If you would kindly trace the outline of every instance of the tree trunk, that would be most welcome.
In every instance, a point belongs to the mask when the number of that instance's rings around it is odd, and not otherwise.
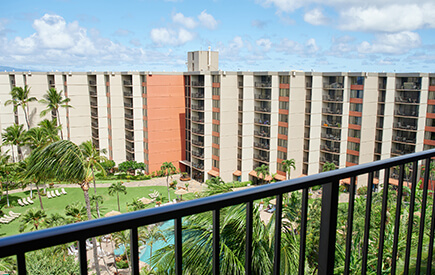
[[[151,242],[150,247],[150,261],[151,263],[152,252],[152,248],[153,246]]]
[[[40,203],[41,210],[44,210],[41,197],[38,183],[34,184],[36,185],[38,195]]]
[[[94,188],[94,192],[95,196],[97,195],[96,182],[94,174],[94,170],[92,165],[92,173]],[[97,217],[100,218],[100,214],[98,200],[97,198],[95,202],[96,202]]]
[[[117,197],[118,209],[119,213],[120,211],[120,207],[119,198],[119,194],[117,191]]]
[[[118,274],[118,269],[116,263],[116,259],[115,252],[114,254],[115,248],[113,242],[113,235],[111,234],[110,236],[112,248],[113,253],[112,251],[113,256],[115,269],[117,274]]]
[[[15,164],[16,159],[15,161],[14,147],[15,146],[11,145],[12,153],[12,160]]]
[[[60,117],[58,109],[56,109],[56,126],[59,126],[60,124]],[[63,131],[61,126],[60,130],[61,134],[61,140],[63,140]],[[98,210],[98,205],[97,208]]]
[[[104,252],[103,254],[104,251],[102,247],[101,243],[100,241],[99,245],[101,253],[103,253],[102,259],[103,259],[103,262],[108,273],[109,275],[110,273],[110,271],[106,262]]]
[[[8,184],[9,185],[7,181],[6,184],[6,190],[7,204],[8,208],[10,206],[8,194],[8,186],[9,188]]]
[[[27,113],[25,109],[25,106],[23,106],[23,109],[26,122],[27,126],[27,130],[31,129],[30,128],[29,117],[28,119]]]
[[[169,173],[168,171],[167,180],[167,185],[168,197],[168,201],[169,203],[171,199],[170,198],[169,183]]]
[[[30,196],[33,200],[33,188],[32,183],[28,184],[30,185]]]
[[[92,220],[91,209],[90,204],[89,193],[88,195],[89,184],[86,182],[82,184],[81,187],[84,193],[85,200],[87,213],[88,220]],[[92,238],[93,246],[93,255],[96,272],[97,275],[100,275],[100,271],[98,255],[97,246],[97,242],[95,237]]]

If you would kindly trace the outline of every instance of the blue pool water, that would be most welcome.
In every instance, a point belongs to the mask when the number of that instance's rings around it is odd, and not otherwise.
[[[174,244],[174,240],[172,236],[168,236],[167,242],[160,240],[154,243],[152,249],[152,250],[153,256],[157,250],[167,245],[169,245]],[[139,255],[140,261],[150,264],[150,252],[151,250],[149,245],[146,245],[142,247],[142,248]],[[158,227],[163,231],[168,228],[174,226],[174,221],[172,220],[168,220]],[[125,248],[122,244],[118,249],[115,249],[115,255],[120,255],[124,252]]]

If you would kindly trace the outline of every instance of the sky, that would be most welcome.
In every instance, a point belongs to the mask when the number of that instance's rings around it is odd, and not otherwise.
[[[0,12],[0,66],[42,71],[186,71],[187,51],[212,49],[219,52],[219,68],[228,71],[280,71],[301,70],[305,71],[408,72],[435,72],[435,1],[429,0],[257,0],[133,0],[126,1],[98,0],[18,0],[10,1],[2,0]]]

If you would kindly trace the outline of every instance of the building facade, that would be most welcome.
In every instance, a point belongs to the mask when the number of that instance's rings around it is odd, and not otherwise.
[[[241,180],[256,180],[255,168],[264,164],[268,166],[271,174],[280,181],[287,177],[280,162],[287,159],[295,159],[297,169],[291,173],[291,178],[318,173],[326,162],[331,162],[341,168],[424,150],[435,147],[435,74],[419,73],[331,73],[291,71],[287,72],[229,72],[218,70],[217,52],[205,51],[188,53],[188,71],[183,73],[132,72],[76,73],[50,73],[8,72],[0,73],[0,99],[3,103],[10,98],[9,92],[15,86],[30,86],[32,95],[39,99],[51,87],[61,90],[71,99],[72,108],[61,110],[61,120],[67,138],[79,143],[91,139],[98,148],[107,148],[109,157],[117,162],[132,160],[147,163],[148,173],[158,170],[163,162],[170,161],[200,182],[219,175],[224,181]],[[0,114],[0,128],[4,129],[16,122],[25,123],[22,112],[13,113],[13,108],[2,104]],[[38,103],[31,103],[29,107],[32,127],[42,119],[38,116],[44,106]]]

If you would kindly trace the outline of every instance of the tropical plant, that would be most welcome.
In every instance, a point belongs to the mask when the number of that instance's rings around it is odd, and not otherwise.
[[[45,219],[44,223],[44,227],[50,228],[67,224],[67,220],[64,216],[59,213],[52,213]]]
[[[29,147],[33,150],[44,147],[45,146],[49,143],[51,142],[47,137],[47,135],[44,129],[40,127],[34,127],[32,128],[26,132],[25,137],[25,144],[29,145]]]
[[[147,206],[146,205],[136,198],[137,199],[133,199],[131,203],[127,203],[127,207],[129,208],[129,211],[135,211],[143,209]]]
[[[336,165],[332,162],[325,162],[322,169],[322,172],[331,171],[336,169]]]
[[[71,255],[67,255],[65,252],[65,247],[50,247],[45,249],[37,250],[32,252],[28,252],[28,256],[26,253],[26,269],[29,274],[43,275],[50,274],[80,274],[80,266],[79,262],[75,260],[75,256]]]
[[[51,112],[52,120],[56,121],[56,125],[58,125],[57,122],[60,121],[59,108],[61,107],[66,108],[68,108],[73,107],[67,103],[71,102],[69,98],[63,98],[62,94],[63,90],[58,92],[55,88],[50,88],[47,92],[39,102],[47,105],[46,109],[41,112],[41,117],[46,115],[49,111]],[[63,139],[63,132],[61,128],[61,139]]]
[[[108,192],[110,196],[114,196],[116,193],[117,198],[118,210],[119,212],[120,210],[119,194],[120,192],[126,194],[127,194],[127,192],[126,188],[123,184],[123,182],[116,182],[118,183],[114,183],[108,188]]]
[[[222,178],[218,176],[219,177],[213,177],[205,181],[207,182],[204,182],[208,185],[217,185],[226,183],[222,180]]]
[[[130,235],[129,231],[121,231],[113,233],[112,234],[112,238],[115,243],[115,245],[118,249],[122,244],[124,246],[124,250],[123,257],[127,263],[128,265],[129,270],[130,268],[130,263],[129,259],[130,253],[130,245],[129,247],[130,239]]]
[[[190,216],[183,219],[183,234],[182,238],[183,262],[183,272],[187,274],[212,274],[212,253],[213,249],[212,218],[212,212],[205,212],[200,214]],[[220,222],[220,274],[244,274],[245,270],[244,261],[245,261],[246,215],[246,210],[244,205],[238,205],[221,209]],[[273,264],[274,215],[268,224],[261,221],[259,209],[254,207],[253,218],[253,228],[254,226],[252,245],[253,252],[252,257],[252,274],[273,274]],[[298,270],[298,257],[299,245],[298,236],[287,230],[287,227],[283,227],[281,246],[281,274],[297,274]],[[158,250],[152,258],[151,262],[156,268],[157,273],[163,272],[171,274],[174,272],[174,245],[170,244]],[[173,228],[169,228],[167,234],[173,234]]]
[[[138,169],[143,170],[145,170],[145,164],[143,163],[138,163],[137,161],[131,160],[129,161],[125,161],[119,164],[118,166],[118,170],[121,172],[131,172]]]
[[[167,242],[167,240],[162,230],[156,225],[147,225],[149,226],[140,227],[139,230],[138,235],[139,241],[141,241],[146,245],[150,246],[150,258],[152,258],[153,245],[158,241],[161,240]]]
[[[50,144],[40,150],[33,151],[29,157],[28,170],[28,174],[33,175],[39,179],[44,178],[54,178],[60,181],[66,181],[78,183],[83,192],[85,200],[88,220],[92,219],[89,195],[89,184],[91,177],[91,172],[83,154],[79,146],[72,142],[67,140],[61,140]],[[95,262],[97,275],[100,273],[98,261],[97,247],[93,246],[93,254]],[[95,237],[92,242],[96,243]]]
[[[72,218],[72,219],[74,223],[79,222],[86,220],[86,207],[82,204],[78,202],[73,202],[75,203],[70,204],[65,207],[65,215]]]
[[[262,165],[255,168],[255,172],[257,173],[257,178],[263,179],[262,180],[263,183],[266,182],[266,178],[269,174],[270,176],[269,168],[270,167],[262,163]]]
[[[97,214],[98,219],[99,218],[101,217],[100,212],[99,205],[103,204],[104,200],[102,196],[101,195],[97,195],[93,194],[95,195],[90,195],[90,202],[91,206],[95,206],[95,210]]]
[[[47,135],[47,139],[51,142],[59,141],[60,139],[58,133],[62,128],[62,126],[57,126],[57,124],[56,119],[51,121],[46,119],[41,121],[38,124],[43,130],[46,134]]]
[[[104,160],[106,161],[102,161],[100,164],[104,169],[107,175],[108,174],[112,174],[113,169],[115,166],[116,165],[114,161],[112,160]]]
[[[169,187],[169,178],[170,174],[175,172],[176,170],[175,166],[171,163],[173,162],[164,162],[161,166],[160,168],[166,176],[167,189],[168,195],[168,201],[171,201]]]
[[[282,166],[285,171],[286,171],[287,179],[290,179],[291,170],[294,169],[295,171],[296,167],[295,163],[296,164],[294,159],[291,159],[287,160],[283,160],[282,162]]]
[[[14,147],[12,146],[16,146],[19,157],[18,160],[22,159],[22,154],[20,146],[23,145],[25,138],[25,131],[23,130],[23,126],[22,124],[20,125],[14,124],[6,128],[2,134],[2,138],[3,144],[1,145],[10,145],[12,148],[12,160],[13,162],[18,161],[15,159],[14,152]]]
[[[80,144],[80,148],[87,164],[92,173],[92,177],[94,188],[94,194],[96,197],[97,193],[96,183],[95,176],[95,169],[102,172],[105,177],[106,174],[104,169],[99,162],[104,161],[108,159],[100,154],[105,154],[107,153],[106,149],[98,150],[93,143],[89,140],[84,142]],[[99,205],[98,200],[96,201],[95,201],[98,218],[100,217]]]
[[[10,93],[12,98],[12,99],[8,100],[5,102],[5,106],[12,104],[14,108],[14,112],[17,112],[18,107],[21,106],[23,110],[27,126],[27,129],[30,129],[30,124],[28,110],[28,103],[38,100],[34,97],[29,97],[30,89],[31,88],[26,85],[25,84],[24,88],[20,87],[14,87]]]
[[[29,209],[22,215],[21,220],[22,223],[20,227],[20,232],[22,232],[26,229],[28,225],[32,225],[34,227],[29,230],[38,230],[39,226],[43,223],[47,215],[46,214],[44,210],[37,210],[33,208],[32,208],[30,209]]]
[[[9,176],[11,171],[10,166],[11,168],[11,163],[9,163],[9,160],[10,156],[6,154],[1,154],[0,157],[0,175],[2,194],[4,188],[6,191],[6,196],[7,204],[8,208],[10,206],[9,197],[9,188],[10,178]]]

